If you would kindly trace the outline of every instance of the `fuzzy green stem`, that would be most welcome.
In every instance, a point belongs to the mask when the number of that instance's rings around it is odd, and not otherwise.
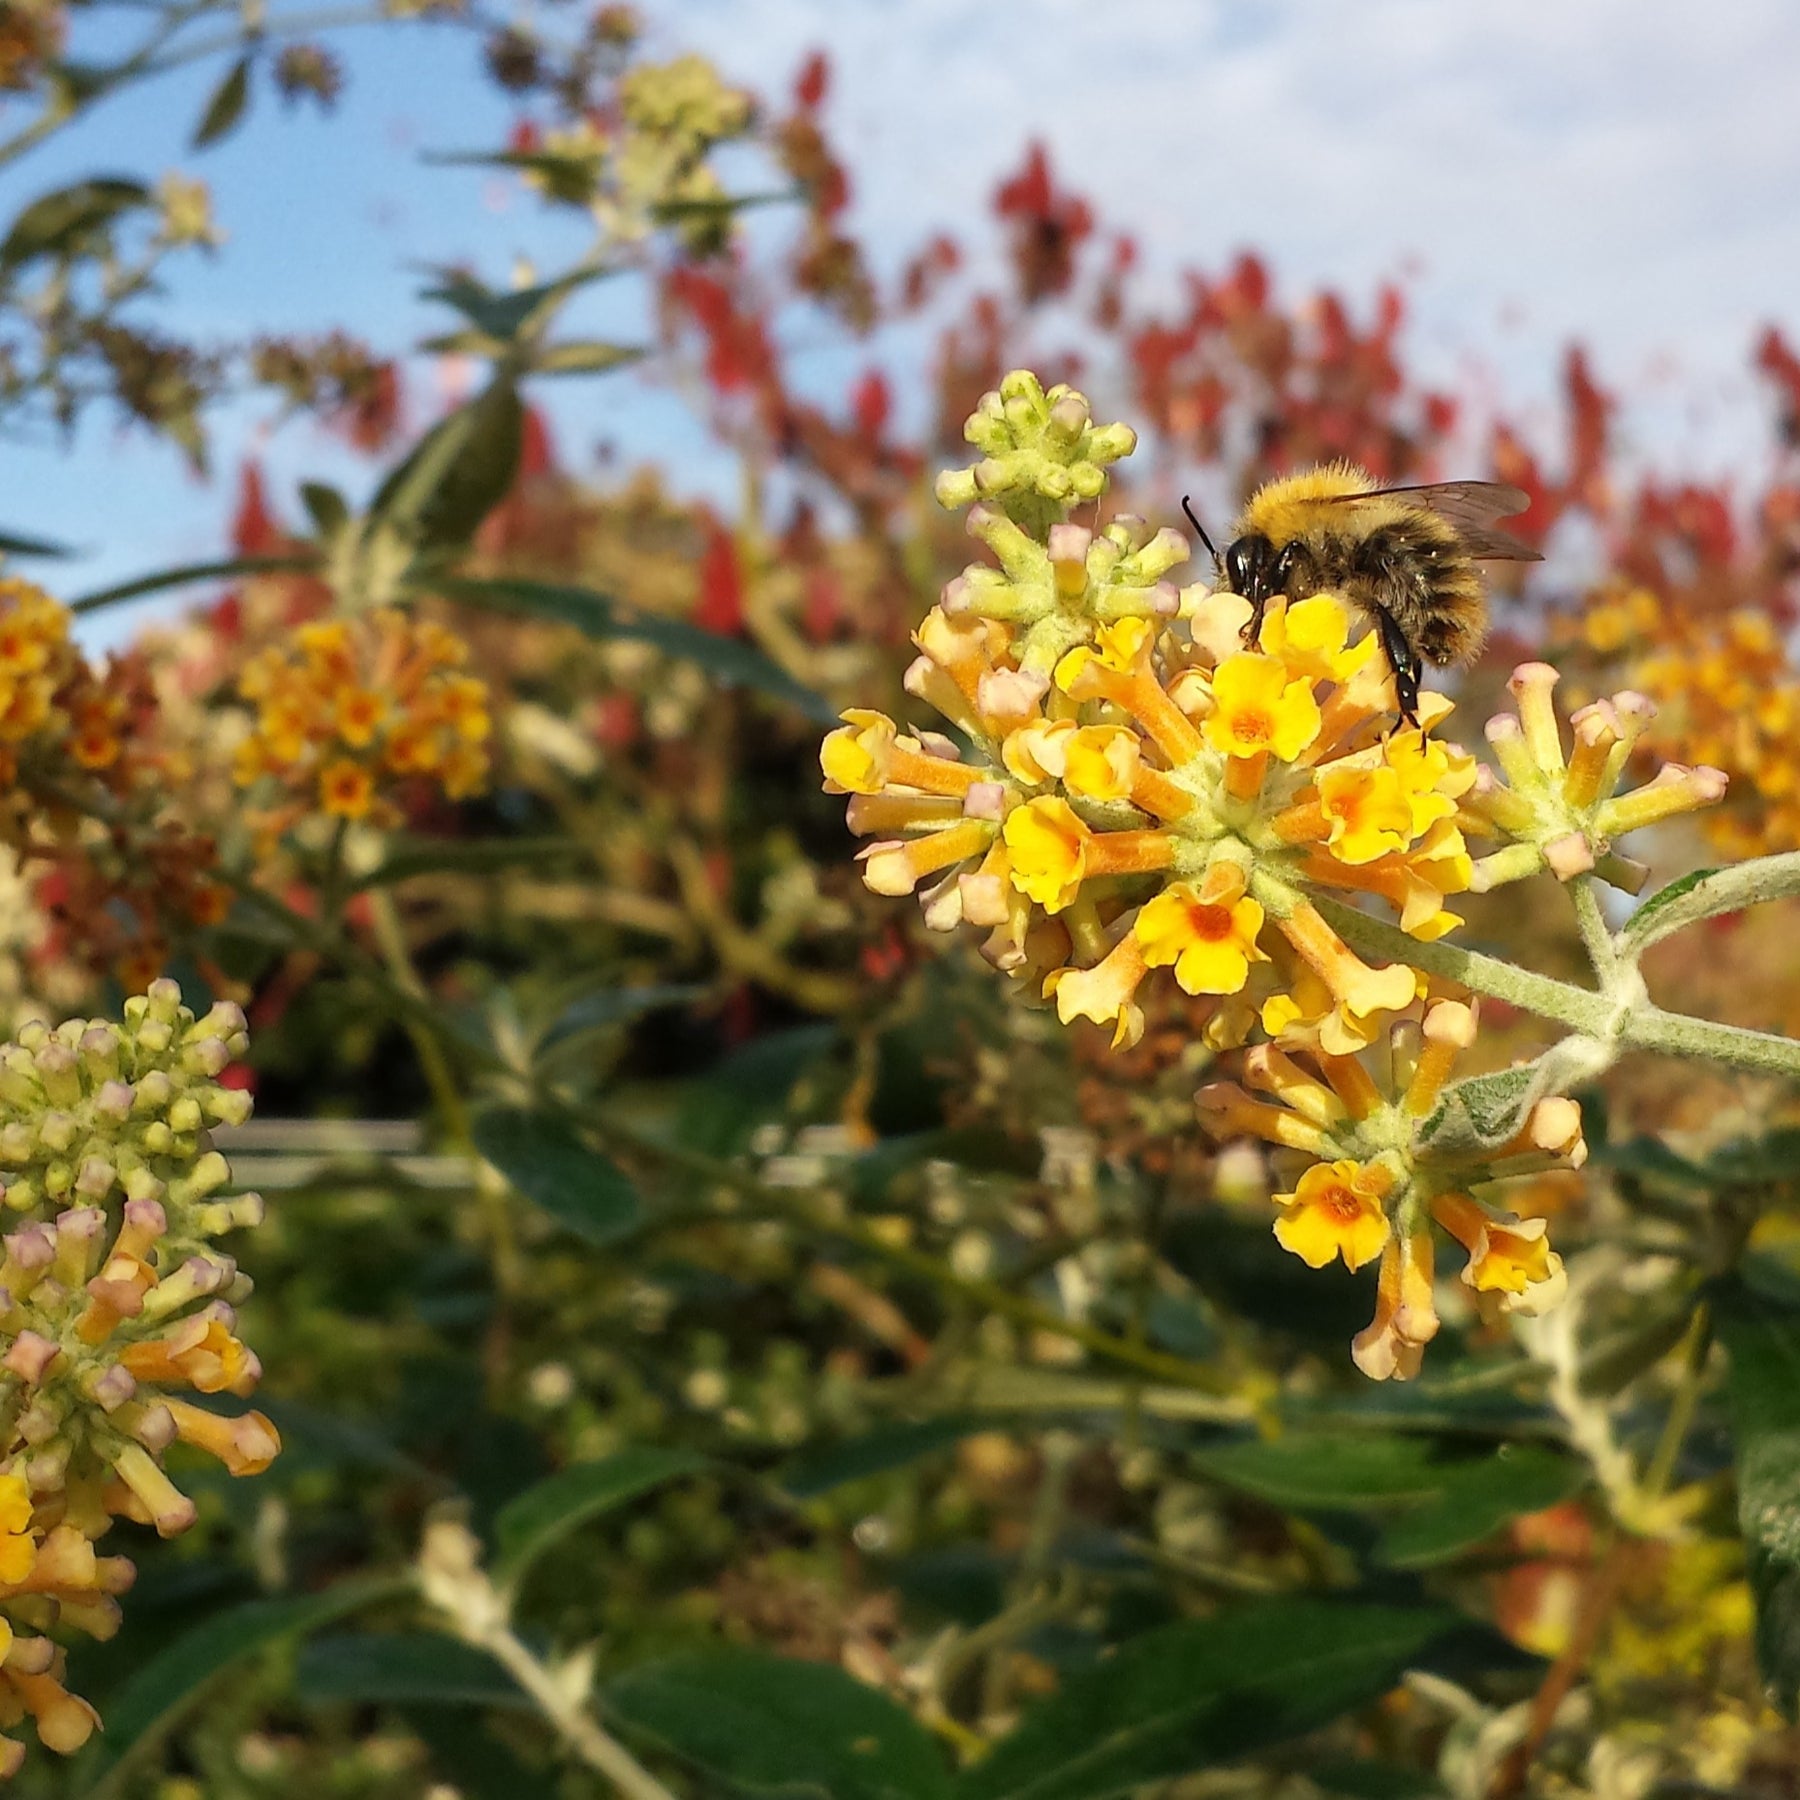
[[[1315,894],[1314,904],[1345,943],[1362,955],[1413,966],[1578,1031],[1603,1035],[1615,1009],[1605,997],[1591,990],[1525,970],[1446,940],[1424,943],[1392,925],[1343,902]]]
[[[674,1796],[578,1703],[510,1629],[501,1625],[485,1635],[481,1644],[526,1692],[576,1757],[603,1776],[624,1800],[674,1800]]]
[[[1583,943],[1602,990],[1611,993],[1619,987],[1621,975],[1620,957],[1602,911],[1594,877],[1579,874],[1566,887]]]
[[[1708,1060],[1740,1070],[1800,1080],[1800,1041],[1771,1034],[1674,1013],[1644,1002],[1628,1013],[1619,1036],[1622,1044],[1665,1055]]]
[[[1346,943],[1363,955],[1404,962],[1602,1041],[1661,1054],[1708,1060],[1736,1069],[1800,1080],[1800,1041],[1666,1011],[1641,998],[1623,1000],[1522,969],[1447,941],[1420,943],[1393,925],[1321,895],[1316,901],[1320,911]]]

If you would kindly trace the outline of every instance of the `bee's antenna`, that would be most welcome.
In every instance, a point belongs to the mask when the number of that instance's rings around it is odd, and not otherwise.
[[[1207,550],[1217,562],[1218,553],[1209,536],[1192,509],[1188,496],[1184,495],[1181,501],[1181,506],[1189,521],[1193,526]]]

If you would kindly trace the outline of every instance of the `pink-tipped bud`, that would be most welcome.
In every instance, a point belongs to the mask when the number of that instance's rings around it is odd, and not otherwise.
[[[1594,851],[1586,835],[1580,832],[1570,832],[1547,842],[1543,847],[1543,856],[1546,864],[1559,880],[1566,882],[1579,875],[1591,872],[1595,865]]]
[[[0,1364],[30,1387],[37,1387],[62,1353],[57,1343],[30,1329],[19,1332],[0,1360]]]

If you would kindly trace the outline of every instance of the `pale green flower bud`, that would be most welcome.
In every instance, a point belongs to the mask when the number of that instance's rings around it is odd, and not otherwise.
[[[1019,525],[1040,538],[1076,505],[1097,498],[1107,485],[1106,467],[1134,450],[1137,435],[1124,424],[1094,426],[1087,398],[1067,386],[1057,385],[1046,394],[1034,373],[1017,369],[1005,376],[998,390],[985,395],[965,425],[965,438],[985,455],[969,470],[943,472],[935,486],[936,497],[947,510],[969,505],[980,499],[992,502]]]

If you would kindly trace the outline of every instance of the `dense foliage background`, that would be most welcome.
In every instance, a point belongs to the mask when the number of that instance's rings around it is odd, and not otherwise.
[[[387,15],[477,34],[519,127],[469,158],[566,218],[567,262],[508,279],[471,201],[468,263],[430,276],[442,333],[424,346],[193,334],[157,282],[214,236],[198,179],[105,171],[31,196],[0,238],[0,419],[23,430],[122,416],[201,465],[222,399],[323,421],[368,462],[367,493],[273,491],[249,462],[219,561],[81,595],[33,532],[28,492],[5,500],[7,580],[41,582],[82,618],[158,590],[184,605],[104,663],[57,641],[39,711],[9,713],[3,983],[10,1022],[112,1014],[155,975],[247,1012],[250,1049],[218,1074],[257,1114],[215,1135],[269,1216],[232,1243],[256,1290],[236,1305],[282,1454],[249,1478],[170,1452],[198,1521],[167,1541],[126,1522],[106,1542],[138,1566],[116,1635],[67,1634],[66,1683],[104,1723],[66,1762],[30,1743],[21,1792],[128,1795],[761,1794],[856,1800],[1096,1800],[1101,1795],[1788,1794],[1800,1775],[1794,1514],[1800,1358],[1800,1109],[1791,1077],[1631,1053],[1579,1090],[1586,1166],[1533,1175],[1507,1204],[1552,1224],[1569,1295],[1540,1320],[1486,1317],[1452,1278],[1423,1377],[1372,1384],[1346,1353],[1373,1305],[1371,1277],[1302,1267],[1269,1232],[1281,1157],[1201,1133],[1193,1094],[1239,1066],[1206,1005],[1163,983],[1132,1046],[1029,1001],[907,905],[866,892],[817,757],[842,707],[918,714],[901,685],[912,631],[974,551],[932,483],[973,462],[963,421],[1014,366],[1073,383],[1140,437],[1105,503],[1172,526],[1185,490],[1218,522],[1265,476],[1344,456],[1393,484],[1482,472],[1520,485],[1532,543],[1578,526],[1603,569],[1499,586],[1494,648],[1457,688],[1462,720],[1495,711],[1513,661],[1548,658],[1577,702],[1629,688],[1658,703],[1639,757],[1724,770],[1726,800],[1644,843],[1657,888],[1729,859],[1773,856],[1764,886],[1646,950],[1644,970],[1664,1006],[1789,1039],[1798,1033],[1800,358],[1772,327],[1749,350],[1769,389],[1771,441],[1754,491],[1623,474],[1598,359],[1570,350],[1553,440],[1411,379],[1402,294],[1291,296],[1255,255],[1149,284],[1135,253],[1033,145],[992,200],[993,246],[932,239],[891,280],[870,270],[823,118],[831,71],[814,59],[784,94],[751,97],[614,6],[513,21],[396,0]],[[28,0],[0,18],[0,159],[22,173],[118,89],[194,59],[217,71],[194,154],[238,131],[280,136],[269,98],[330,108],[342,76],[332,39],[216,0],[67,7]],[[1584,979],[1583,938],[1553,882],[1459,899],[1468,941],[1508,964]],[[676,398],[742,479],[728,515],[634,452],[634,382]],[[1459,1074],[1505,1069],[1556,1035],[1522,1007],[1489,1003]],[[582,380],[611,461],[577,474],[541,409],[550,386]],[[582,323],[602,279],[638,284],[650,331],[616,344]],[[431,369],[458,371],[462,402],[436,415]],[[99,14],[111,32],[102,62],[69,49]]]

